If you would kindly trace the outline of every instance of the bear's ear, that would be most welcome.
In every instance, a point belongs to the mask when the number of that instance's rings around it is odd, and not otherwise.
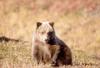
[[[37,22],[37,29],[40,25],[41,26],[42,23],[41,22]]]
[[[53,27],[54,26],[54,22],[50,22],[49,24]]]

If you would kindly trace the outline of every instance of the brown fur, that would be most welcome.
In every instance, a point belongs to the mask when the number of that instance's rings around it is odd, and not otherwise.
[[[37,24],[37,28],[35,34],[34,33],[33,44],[33,57],[35,61],[36,59],[37,63],[41,63],[41,62],[45,64],[46,63],[50,63],[54,66],[65,65],[71,65],[72,63],[72,58],[71,51],[67,45],[61,40],[57,37],[56,38],[55,32],[53,27],[53,23],[46,22],[45,24],[44,22],[42,23],[38,22]]]

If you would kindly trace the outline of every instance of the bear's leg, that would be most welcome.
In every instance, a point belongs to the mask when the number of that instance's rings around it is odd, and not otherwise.
[[[60,47],[59,46],[55,46],[57,47],[53,49],[55,49],[54,53],[52,57],[52,66],[59,66],[58,59],[59,59],[58,56],[60,52]]]

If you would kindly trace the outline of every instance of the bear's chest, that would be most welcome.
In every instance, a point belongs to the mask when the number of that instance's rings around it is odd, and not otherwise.
[[[54,45],[50,45],[46,44],[42,45],[44,44],[40,45],[38,45],[36,49],[37,49],[37,56],[38,56],[40,61],[47,62],[51,62],[52,58],[57,51],[58,51],[59,47],[60,46]]]

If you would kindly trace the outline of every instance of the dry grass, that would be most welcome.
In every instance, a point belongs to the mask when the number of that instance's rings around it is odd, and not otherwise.
[[[0,68],[42,68],[40,67],[45,68],[53,68],[49,65],[45,65],[41,64],[39,65],[35,64],[35,63],[32,59],[31,48],[31,44],[29,43],[18,42],[20,43],[16,42],[12,41],[12,42],[10,41],[8,42],[4,42],[0,43]],[[100,66],[99,67],[100,61],[100,59],[96,58],[97,57],[94,57],[98,55],[91,56],[93,55],[89,55],[91,51],[90,52],[86,51],[79,50],[79,48],[75,50],[75,48],[72,49],[73,57],[73,66],[65,66],[69,68],[99,68]],[[63,67],[60,68],[65,68],[65,67],[64,65]]]
[[[23,40],[23,41],[17,42],[13,41],[5,42],[0,42],[0,68],[53,68],[49,65],[45,65],[41,64],[39,65],[35,64],[34,60],[32,60],[32,56],[31,51],[32,51],[31,46],[32,48],[31,44],[32,34],[35,29],[36,26],[35,25],[37,21],[44,21],[46,20],[55,22],[55,28],[57,36],[64,40],[67,45],[71,48],[73,57],[73,66],[63,66],[60,68],[100,68],[100,8],[100,1],[98,0],[93,1],[93,0],[84,0],[84,3],[82,2],[81,3],[77,5],[78,2],[82,1],[83,0],[77,0],[74,5],[73,3],[75,2],[72,0],[70,1],[72,1],[71,5],[66,2],[65,4],[65,0],[61,1],[62,0],[52,0],[49,2],[49,0],[43,0],[43,2],[42,2],[39,0],[35,3],[35,0],[21,0],[23,1],[17,0],[0,0],[0,37],[3,36],[16,39]],[[76,11],[76,9],[66,9],[65,11],[65,6],[72,7],[73,7],[72,5],[76,6],[76,7],[80,8]],[[57,5],[59,6],[61,7],[57,8]],[[89,9],[92,11],[90,11],[86,10]],[[53,5],[49,5],[49,3],[52,4]],[[25,41],[29,41],[27,42],[23,42]],[[54,1],[54,3],[51,2]],[[68,10],[69,12],[66,11]],[[83,9],[80,9],[81,8]],[[92,7],[92,10],[91,9]]]

